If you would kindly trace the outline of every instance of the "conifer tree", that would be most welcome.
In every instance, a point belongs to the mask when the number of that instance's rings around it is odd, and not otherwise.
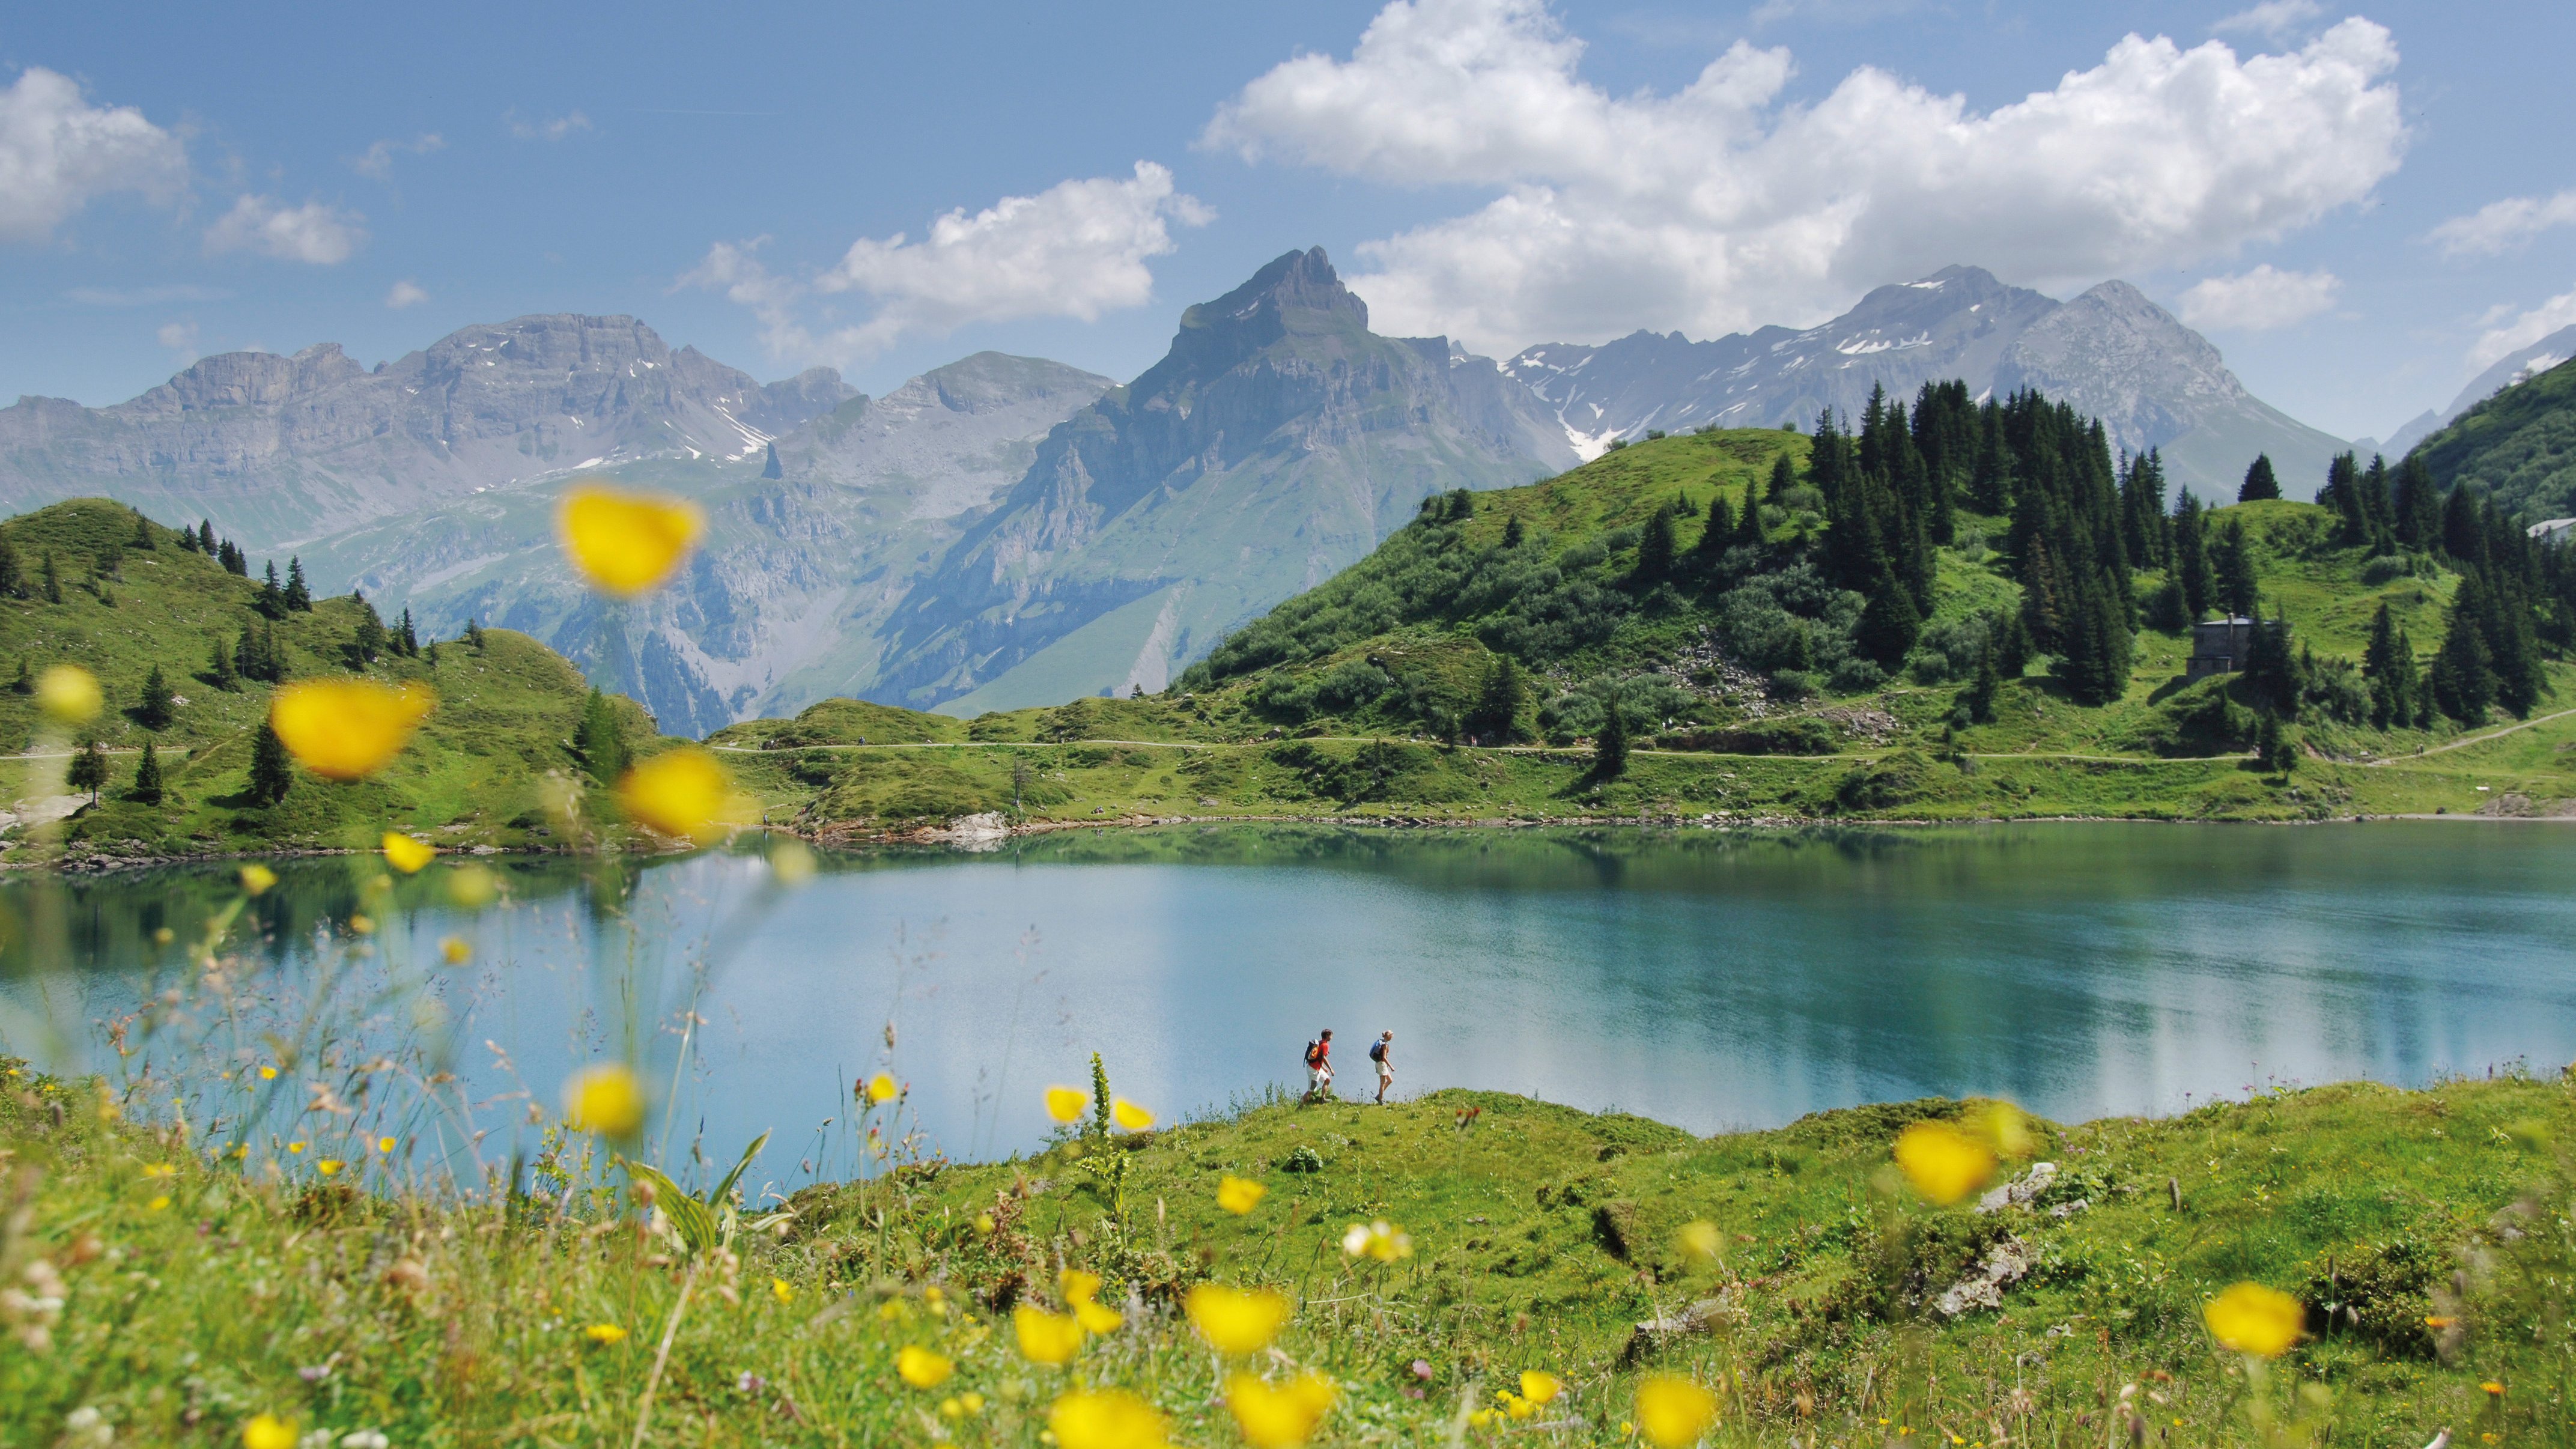
[[[618,727],[613,709],[600,689],[593,687],[587,696],[575,739],[575,750],[587,773],[602,784],[612,784],[624,773],[628,759],[626,746]]]
[[[1735,541],[1735,524],[1731,508],[1725,496],[1721,493],[1712,496],[1703,529],[1693,551],[1695,565],[1704,573],[1712,570]]]
[[[285,800],[294,782],[291,757],[280,739],[264,718],[255,729],[247,792],[250,802],[258,806],[273,806]]]
[[[1995,717],[1995,705],[2001,682],[1994,641],[1990,638],[1980,646],[1977,669],[1970,683],[1960,692],[1959,705],[1973,724],[1991,723]]]
[[[283,617],[287,611],[286,599],[274,564],[272,560],[266,564],[264,580],[253,602],[254,610],[272,621]]]
[[[2214,562],[2219,603],[2231,617],[2256,618],[2260,599],[2259,582],[2250,544],[2240,519],[2230,519],[2220,532]]]
[[[2429,680],[2436,705],[2442,713],[2471,726],[2485,724],[2495,696],[2495,681],[2487,646],[2478,626],[2477,581],[2472,577],[2463,580],[2459,596],[2453,600],[2443,644],[2434,659]]]
[[[485,651],[485,636],[484,631],[478,620],[469,618],[465,636],[466,641],[478,656]]]
[[[31,696],[35,690],[35,685],[28,659],[24,654],[19,656],[17,674],[11,686],[12,692],[22,696]]]
[[[374,606],[354,591],[352,597],[359,604],[360,616],[350,648],[357,663],[361,665],[376,661],[385,653],[389,636]]]
[[[2260,713],[2255,752],[2258,765],[2267,772],[2286,775],[2294,770],[2297,762],[2297,752],[2280,715],[2267,708]]]
[[[156,663],[149,668],[134,713],[135,719],[147,729],[157,731],[167,728],[173,719],[174,702],[162,668]]]
[[[238,692],[241,687],[241,677],[233,650],[219,636],[212,645],[209,671],[214,687],[227,692]]]
[[[1627,767],[1630,749],[1627,727],[1618,701],[1614,696],[1603,698],[1604,722],[1596,738],[1592,775],[1596,780],[1605,781],[1621,777]]]
[[[402,657],[415,658],[419,656],[420,648],[415,625],[407,605],[402,612],[399,622],[392,635],[392,641],[395,649]]]
[[[2411,453],[2398,467],[2392,508],[2394,527],[2398,538],[2407,548],[2420,550],[2432,548],[2439,540],[2441,517],[2441,499],[2427,465],[2420,456]]]
[[[2443,507],[2439,545],[2452,559],[2465,567],[2485,563],[2485,536],[2474,500],[2465,487],[2453,487]]]
[[[195,551],[197,546],[195,530],[195,525],[183,522],[178,541],[181,548],[186,551]]]
[[[1920,634],[1921,619],[1908,592],[1899,583],[1890,568],[1882,566],[1878,580],[1868,592],[1853,642],[1861,652],[1891,672],[1898,668]]]
[[[1676,560],[1677,544],[1671,507],[1668,503],[1660,505],[1649,515],[1640,538],[1638,556],[1631,578],[1631,586],[1641,589],[1648,588],[1669,578]]]
[[[282,597],[284,606],[288,611],[301,612],[311,612],[313,605],[312,596],[298,556],[291,556],[288,574]]]
[[[248,578],[247,556],[237,544],[227,540],[220,545],[219,560],[227,571],[238,577]]]
[[[2238,497],[2239,502],[2277,500],[2283,495],[2272,463],[2267,454],[2259,454],[2247,470]]]
[[[2218,599],[2218,588],[2206,536],[2206,514],[2199,501],[2188,489],[2183,489],[2176,506],[2173,528],[2174,550],[2173,575],[2182,590],[2189,623],[2204,618]]]
[[[1519,718],[1525,699],[1525,689],[1516,663],[1510,655],[1497,653],[1489,660],[1469,723],[1474,733],[1486,744],[1509,744],[1521,737]]]
[[[154,551],[156,547],[151,522],[138,509],[135,513],[135,533],[129,546],[140,551]]]
[[[2252,615],[2252,633],[2243,670],[2246,686],[2260,707],[2273,712],[2296,712],[2299,681],[2288,642],[2288,627],[2285,620],[2267,621]]]
[[[2373,726],[2380,728],[2405,727],[2416,718],[2417,673],[2411,645],[2395,621],[2387,604],[2382,602],[2375,613],[2363,661],[2363,675],[2370,688]]]
[[[155,805],[162,803],[164,792],[163,778],[153,740],[146,738],[134,780],[129,792],[129,798],[142,804]]]
[[[211,557],[218,553],[218,542],[210,520],[201,519],[198,526],[197,537],[197,549]]]
[[[1513,514],[1507,520],[1501,539],[1501,547],[1506,550],[1518,549],[1524,541],[1526,532],[1519,514]],[[479,628],[469,625],[469,636],[479,649]]]
[[[78,748],[67,770],[66,781],[73,789],[89,793],[93,805],[97,803],[108,777],[106,756],[96,739],[89,739]]]
[[[0,533],[0,598],[21,598],[26,592],[26,581],[22,564],[14,546],[5,533]]]

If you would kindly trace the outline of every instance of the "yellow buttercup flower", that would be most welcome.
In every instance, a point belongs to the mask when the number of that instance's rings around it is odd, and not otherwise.
[[[473,956],[473,946],[458,936],[448,936],[441,939],[439,950],[443,961],[450,966],[459,966],[469,963]]]
[[[899,1088],[895,1078],[886,1073],[877,1073],[867,1083],[867,1094],[871,1103],[881,1103],[892,1100],[898,1094]]]
[[[1112,1118],[1117,1126],[1128,1131],[1141,1131],[1151,1128],[1155,1121],[1154,1113],[1122,1097],[1112,1099]]]
[[[1677,1234],[1678,1245],[1687,1255],[1705,1261],[1715,1262],[1720,1253],[1723,1241],[1721,1231],[1711,1222],[1700,1220],[1685,1224]]]
[[[946,1381],[954,1372],[954,1363],[950,1358],[915,1345],[904,1345],[897,1354],[897,1372],[904,1382],[917,1389],[931,1389]]]
[[[1060,1367],[1072,1360],[1080,1348],[1084,1328],[1074,1317],[1053,1313],[1024,1303],[1014,1308],[1013,1319],[1016,1342],[1021,1354],[1033,1362]]]
[[[296,1449],[299,1439],[297,1422],[263,1412],[249,1420],[243,1427],[242,1438],[244,1449]]]
[[[379,1138],[376,1145],[380,1154],[389,1154],[394,1151],[397,1144],[396,1139],[391,1136],[384,1136]]]
[[[57,664],[44,670],[38,677],[36,691],[38,702],[44,714],[56,723],[68,727],[76,727],[94,718],[104,706],[103,692],[96,678],[90,671],[75,665]]]
[[[621,1064],[604,1063],[584,1069],[568,1080],[564,1089],[565,1114],[575,1128],[614,1138],[630,1137],[641,1127],[647,1110],[642,1086],[634,1073]]]
[[[396,686],[365,678],[298,681],[280,687],[271,701],[270,726],[299,763],[325,778],[345,782],[359,780],[385,767],[404,747],[417,727],[436,705],[436,693],[415,681]]]
[[[492,871],[480,864],[469,864],[446,873],[446,889],[450,902],[463,909],[478,910],[488,905],[498,895],[499,883]]]
[[[1221,1178],[1217,1193],[1218,1205],[1226,1212],[1237,1215],[1250,1214],[1267,1193],[1266,1184],[1226,1175]]]
[[[615,597],[630,598],[656,589],[680,566],[704,529],[704,515],[695,504],[677,498],[627,493],[590,483],[568,490],[558,513],[558,535],[568,558],[592,586]]]
[[[796,1295],[795,1287],[782,1278],[772,1276],[770,1285],[773,1296],[780,1304],[791,1303]]]
[[[1075,1319],[1085,1332],[1095,1335],[1104,1335],[1114,1332],[1123,1325],[1123,1315],[1092,1300],[1084,1299],[1070,1304]]]
[[[757,821],[757,806],[735,788],[730,774],[712,753],[695,746],[682,746],[654,756],[630,768],[617,787],[618,802],[629,818],[663,835],[684,838],[701,845],[711,844],[730,830]]]
[[[343,1163],[337,1159],[319,1159],[316,1164],[317,1171],[324,1176],[334,1176],[341,1170]]]
[[[621,1326],[605,1322],[589,1324],[584,1331],[586,1338],[593,1343],[603,1345],[614,1345],[623,1341],[628,1337],[628,1331]]]
[[[1081,1269],[1064,1269],[1059,1276],[1059,1290],[1066,1302],[1072,1303],[1090,1300],[1096,1297],[1102,1285],[1102,1279],[1096,1274]]]
[[[1391,1262],[1412,1255],[1413,1245],[1409,1235],[1380,1219],[1370,1224],[1352,1223],[1342,1239],[1343,1250],[1352,1257],[1366,1256],[1381,1262]]]
[[[1060,1085],[1048,1087],[1044,1099],[1046,1110],[1051,1119],[1060,1124],[1070,1124],[1080,1120],[1090,1101],[1089,1095],[1075,1088]]]
[[[1055,1437],[1057,1449],[1165,1449],[1167,1428],[1164,1418],[1145,1401],[1122,1389],[1075,1391],[1059,1397],[1049,1409],[1048,1425]]]
[[[348,924],[351,931],[359,935],[373,934],[376,924],[372,918],[363,914],[352,914],[349,918]]]
[[[259,1068],[259,1076],[264,1080],[274,1080],[278,1074],[278,1070],[275,1066],[264,1065]]]
[[[1192,1286],[1184,1297],[1186,1315],[1203,1338],[1219,1352],[1238,1357],[1249,1356],[1267,1347],[1293,1311],[1291,1303],[1282,1295],[1270,1289],[1242,1290],[1204,1281]]]
[[[1700,1439],[1716,1422],[1718,1403],[1713,1392],[1687,1379],[1668,1375],[1654,1375],[1641,1382],[1636,1391],[1636,1421],[1647,1439],[1663,1449],[1682,1449]]]
[[[2040,1141],[2027,1114],[2009,1102],[1993,1101],[1979,1104],[1960,1120],[1963,1130],[2004,1158],[2026,1159],[2039,1149]]]
[[[1544,1404],[1554,1399],[1562,1391],[1562,1382],[1556,1375],[1544,1371],[1526,1370],[1520,1376],[1520,1389],[1522,1397],[1534,1404]]]
[[[1894,1145],[1894,1159],[1920,1195],[1940,1206],[1953,1205],[1984,1185],[1992,1176],[1997,1162],[1993,1150],[1946,1122],[1926,1120],[1908,1125],[1898,1136]]]
[[[1251,1374],[1239,1372],[1227,1378],[1226,1401],[1246,1441],[1260,1449],[1296,1449],[1310,1439],[1319,1423],[1335,1402],[1339,1391],[1331,1379],[1309,1372],[1275,1388]]]
[[[274,887],[278,879],[274,871],[267,866],[254,863],[243,867],[239,873],[239,879],[246,893],[255,897]]]
[[[2227,1348],[2265,1358],[2277,1357],[2295,1345],[2304,1333],[2305,1309],[2295,1297],[2253,1282],[2237,1282],[2205,1306],[2204,1318],[2214,1337]]]
[[[391,865],[406,874],[414,874],[430,864],[437,854],[435,847],[399,833],[389,831],[382,834],[381,849]]]

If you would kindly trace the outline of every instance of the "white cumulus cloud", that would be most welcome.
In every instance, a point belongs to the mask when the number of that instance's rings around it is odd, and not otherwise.
[[[2323,6],[2316,0],[2262,0],[2246,10],[2232,14],[2214,23],[2211,28],[2216,33],[2256,33],[2278,41],[2323,14]]]
[[[192,319],[166,323],[158,329],[156,337],[160,346],[178,353],[183,366],[194,361],[201,355],[198,345],[198,327]]]
[[[972,215],[961,207],[933,220],[925,236],[858,239],[833,267],[806,281],[774,275],[756,259],[761,242],[719,243],[681,283],[717,288],[761,317],[768,347],[781,359],[845,363],[876,355],[908,333],[942,334],[968,324],[1036,317],[1069,317],[1085,321],[1151,300],[1153,278],[1145,262],[1175,250],[1169,224],[1204,225],[1214,215],[1197,200],[1176,190],[1168,168],[1140,160],[1131,176],[1068,180],[1033,196],[1008,197]],[[831,297],[865,298],[870,310],[862,319],[841,321]]]
[[[581,112],[576,110],[562,116],[532,120],[522,117],[515,109],[504,114],[504,120],[514,137],[521,140],[541,140],[559,142],[578,132],[593,130],[592,122]]]
[[[2508,355],[2530,346],[2558,330],[2576,324],[2576,289],[2556,296],[2483,334],[2470,352],[2468,362],[2473,370],[2482,371]]]
[[[2545,198],[2510,198],[2488,204],[2472,214],[2447,220],[2434,228],[2428,236],[2447,256],[2499,255],[2523,245],[2542,232],[2560,226],[2576,225],[2576,188]]]
[[[361,174],[377,180],[384,180],[390,177],[396,153],[426,155],[445,148],[443,139],[438,133],[425,133],[408,142],[381,138],[370,145],[366,151],[351,161],[352,168]]]
[[[1869,66],[1853,71],[1813,104],[1780,103],[1794,65],[1789,51],[1737,42],[1677,93],[1614,96],[1578,77],[1582,46],[1538,0],[1394,0],[1376,16],[1348,58],[1302,53],[1252,82],[1212,118],[1203,145],[1411,186],[1473,186],[1498,192],[1482,209],[1361,245],[1370,273],[1352,279],[1387,327],[1444,332],[1498,353],[1543,340],[1595,341],[1642,326],[1710,334],[1829,315],[1868,287],[1968,262],[2038,286],[2187,264],[2291,231],[2362,198],[2397,167],[2406,140],[2388,31],[2364,19],[2343,20],[2294,53],[2244,56],[2215,40],[2192,48],[2131,34],[2095,67],[1984,113]]]
[[[31,66],[0,94],[0,240],[40,241],[97,195],[131,191],[157,201],[175,198],[185,182],[187,168],[183,144],[175,134],[149,122],[137,108],[91,106],[75,81],[49,70]]]
[[[2260,331],[2290,326],[2325,312],[2333,306],[2342,282],[2329,271],[2282,271],[2264,263],[2244,273],[2209,277],[2187,289],[2180,298],[2180,316],[2194,328]]]
[[[405,278],[394,283],[385,296],[384,305],[390,309],[399,310],[429,301],[429,294],[414,281]]]
[[[204,246],[210,254],[247,249],[277,259],[333,266],[348,259],[365,238],[360,216],[318,201],[291,208],[281,206],[268,197],[246,194],[205,233]]]

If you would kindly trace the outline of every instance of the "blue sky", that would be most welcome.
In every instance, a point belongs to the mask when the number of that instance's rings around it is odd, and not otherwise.
[[[1483,348],[1822,319],[1872,285],[1967,261],[2061,296],[2118,274],[2199,323],[2257,394],[2329,432],[2379,435],[2450,396],[2505,343],[2576,318],[2576,113],[2562,67],[2576,47],[2576,6],[2239,3],[2118,7],[1834,0],[1707,6],[1518,0],[1277,5],[599,7],[20,7],[0,37],[0,391],[120,401],[203,352],[336,341],[372,365],[468,323],[539,311],[626,312],[766,379],[829,361],[869,392],[980,347],[1048,356],[1127,378],[1161,355],[1180,306],[1218,294],[1288,247],[1326,245],[1389,330],[1451,332]]]

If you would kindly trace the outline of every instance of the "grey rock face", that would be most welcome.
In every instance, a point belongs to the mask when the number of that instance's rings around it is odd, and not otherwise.
[[[241,352],[208,357],[136,399],[101,410],[32,397],[0,412],[0,502],[14,511],[71,496],[108,493],[171,520],[211,517],[258,552],[283,551],[326,534],[574,468],[608,466],[649,457],[742,457],[855,395],[827,368],[769,387],[688,347],[676,351],[633,317],[550,315],[468,327],[374,371],[363,368],[330,343],[286,357]]]
[[[1841,318],[1801,332],[1775,326],[1704,342],[1642,332],[1599,347],[1546,344],[1512,358],[1506,369],[1547,399],[1571,438],[1588,453],[1651,429],[1808,425],[1823,407],[1856,416],[1875,385],[1907,398],[1925,382],[1963,377],[1978,394],[2034,386],[2104,420],[2116,448],[2163,450],[2169,477],[2206,493],[2233,487],[2256,452],[2269,452],[2286,481],[2312,492],[2340,441],[2297,423],[2249,395],[2208,342],[2125,282],[2107,282],[2066,303],[2000,282],[1982,269],[1953,266],[1920,281],[1877,288]]]

